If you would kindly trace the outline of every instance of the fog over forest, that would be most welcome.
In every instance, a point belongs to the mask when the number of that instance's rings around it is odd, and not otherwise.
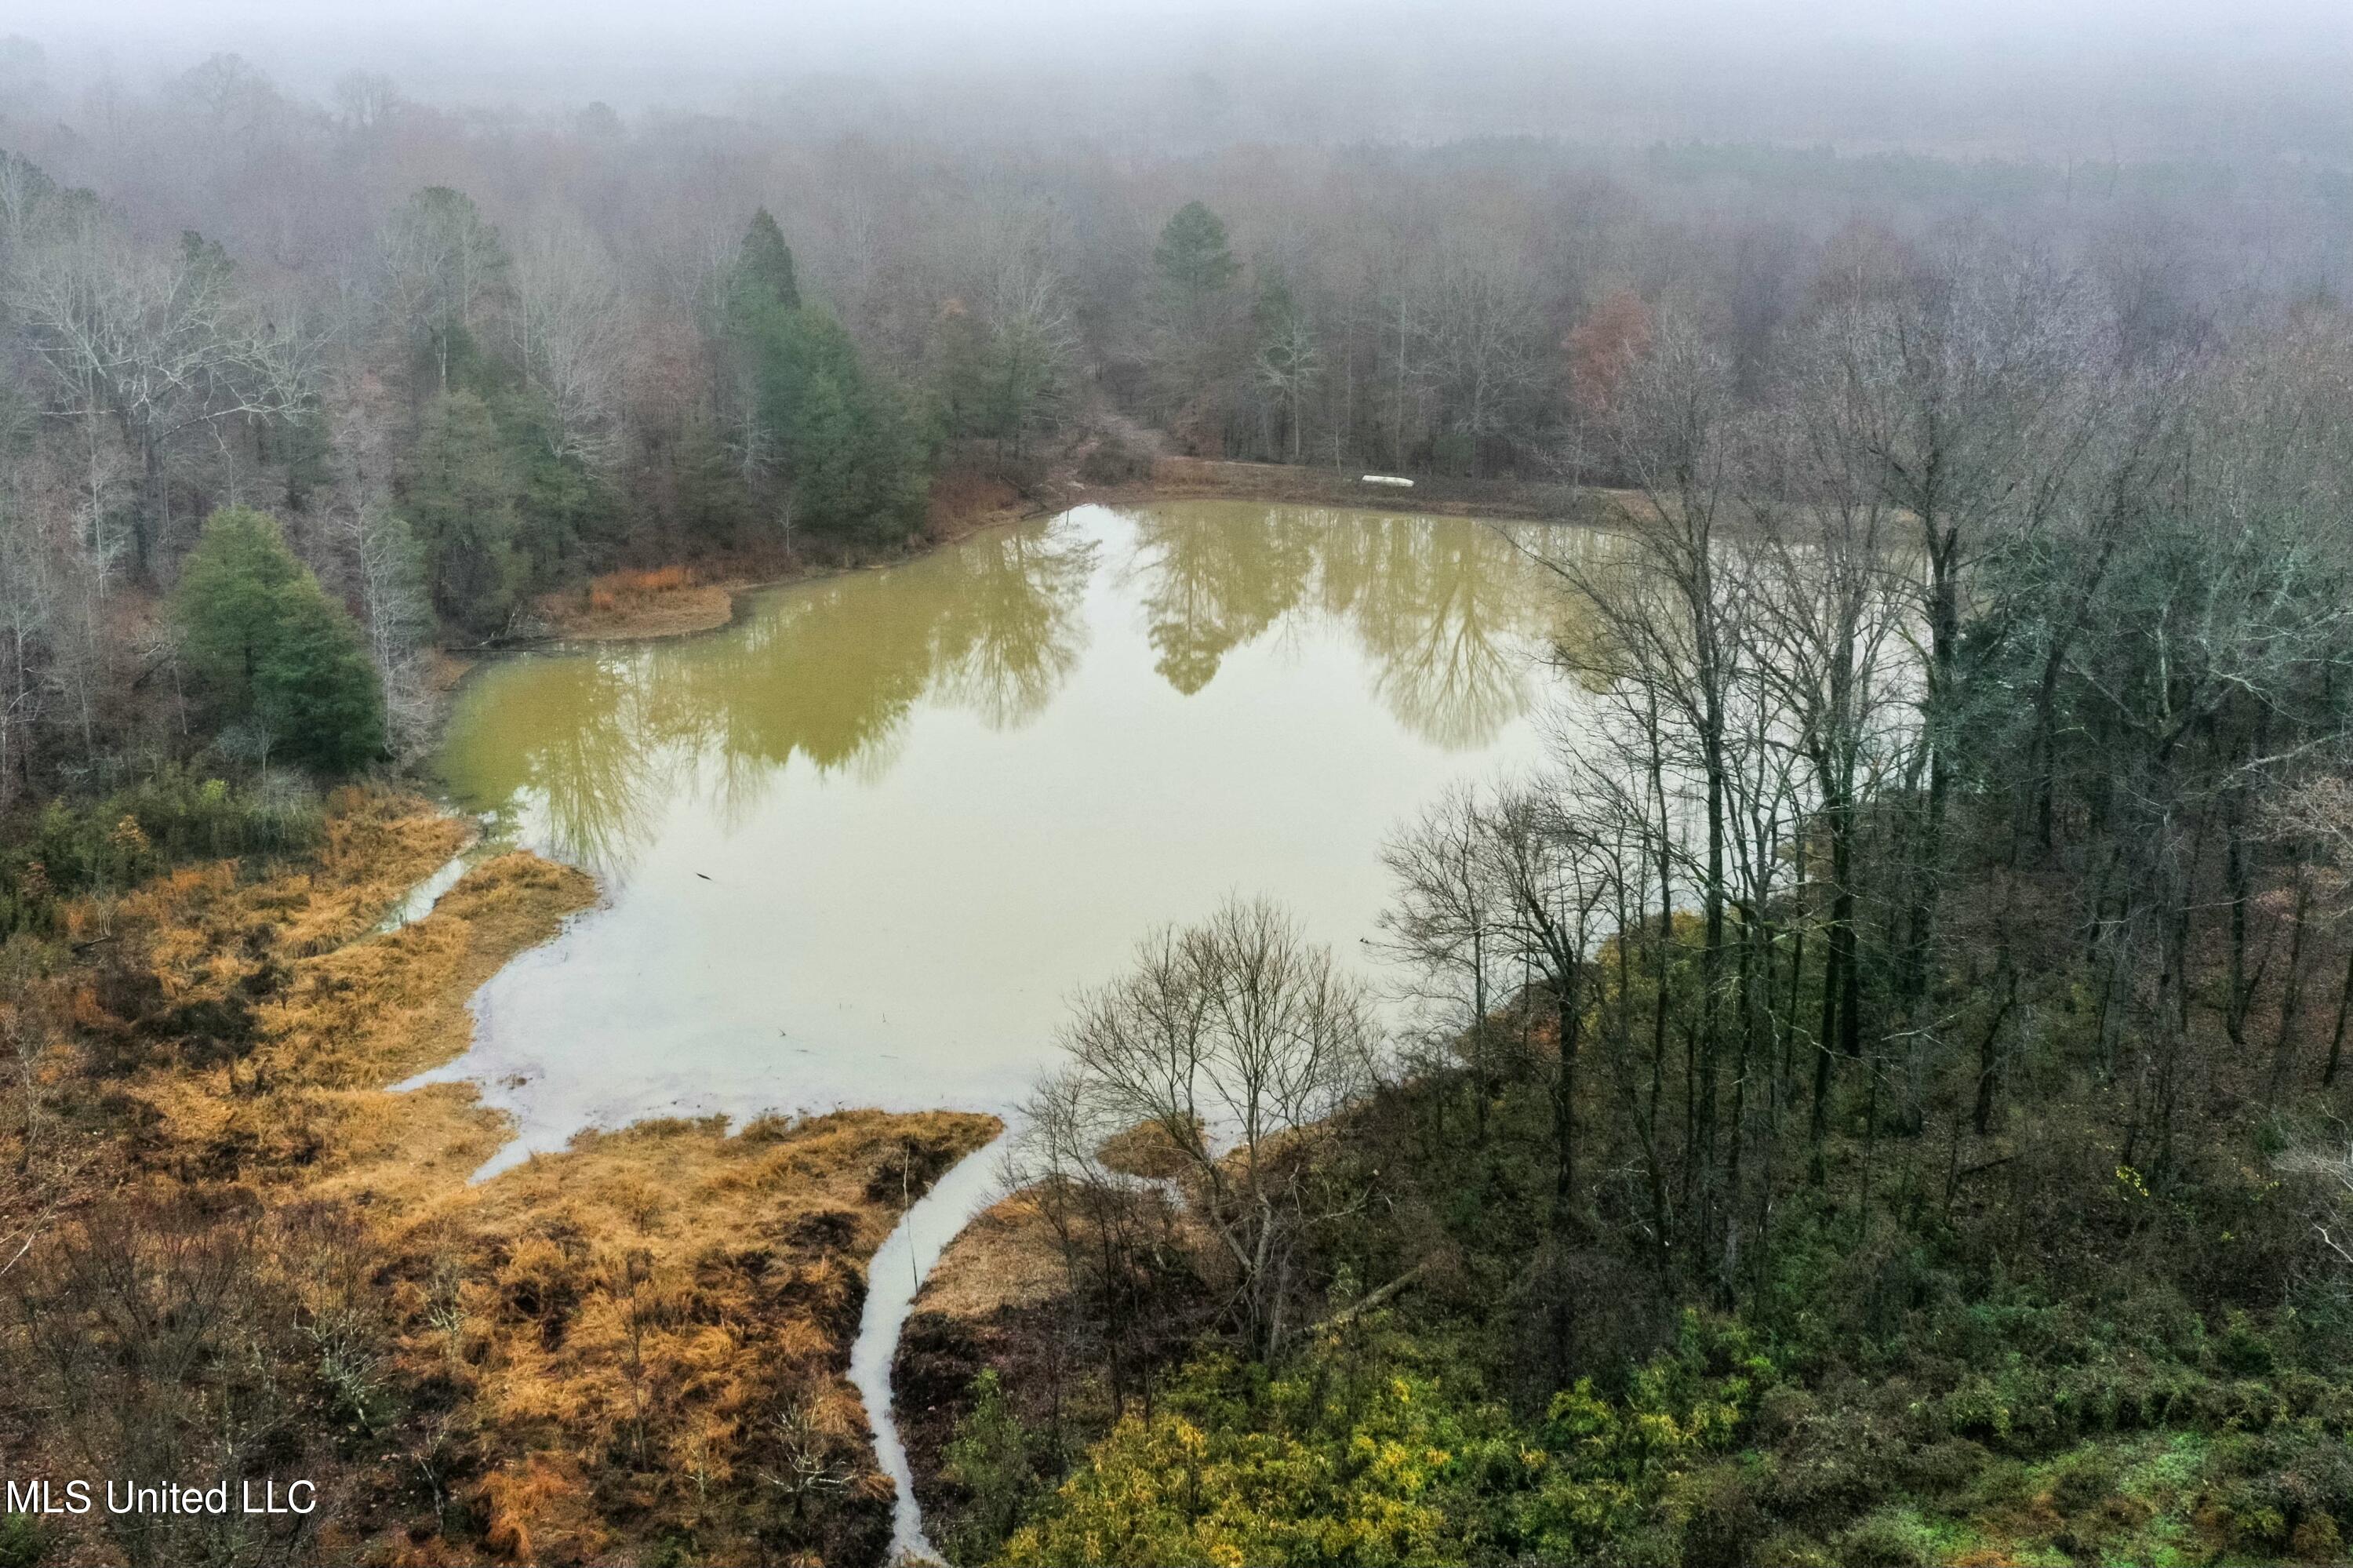
[[[272,0],[191,5],[140,0],[98,7],[21,0],[5,26],[47,51],[49,97],[29,91],[22,60],[9,67],[5,113],[51,115],[97,84],[135,90],[215,51],[242,54],[290,90],[322,98],[339,74],[364,68],[390,73],[407,95],[438,107],[553,111],[600,100],[631,114],[737,113],[811,132],[935,135],[976,142],[1087,140],[1123,149],[1189,150],[1254,140],[1423,142],[1472,135],[1557,135],[1613,144],[1691,138],[2082,160],[2287,154],[2337,161],[2353,127],[2338,89],[2353,61],[2353,18],[2327,0],[2111,0],[1796,4],[1793,0],[1675,0],[1658,5],[1472,4],[1085,5],[1071,0],[923,1],[839,8],[715,0],[650,8],[607,0],[581,5],[308,4]]]

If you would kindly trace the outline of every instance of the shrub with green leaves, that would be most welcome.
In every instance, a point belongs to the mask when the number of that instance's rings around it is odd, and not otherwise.
[[[965,1493],[965,1501],[946,1541],[957,1562],[984,1561],[993,1557],[1018,1526],[1023,1510],[1039,1489],[1035,1435],[1026,1426],[1007,1398],[997,1371],[986,1370],[972,1383],[972,1407],[944,1453],[943,1477]]]
[[[135,782],[96,800],[73,805],[54,800],[0,844],[0,936],[20,930],[48,931],[59,900],[100,889],[119,889],[190,861],[295,854],[314,847],[324,835],[324,817],[315,792],[299,780],[277,775],[246,787],[180,765],[165,764]]]
[[[1674,1351],[1635,1371],[1624,1397],[1609,1397],[1586,1380],[1554,1398],[1544,1420],[1530,1429],[1447,1368],[1451,1359],[1398,1333],[1326,1338],[1276,1374],[1216,1351],[1186,1366],[1147,1417],[1132,1415],[1119,1424],[1006,1546],[1005,1561],[1019,1563],[1410,1563],[1674,1555],[1676,1521],[1664,1503],[1686,1475],[1732,1449],[1757,1386],[1773,1373],[1741,1337],[1693,1316]]]

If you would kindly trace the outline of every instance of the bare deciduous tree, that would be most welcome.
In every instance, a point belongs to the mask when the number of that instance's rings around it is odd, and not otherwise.
[[[233,265],[220,248],[189,232],[176,249],[161,255],[138,247],[94,206],[61,204],[9,281],[11,307],[24,323],[32,354],[46,374],[53,413],[86,424],[94,453],[99,421],[114,423],[139,467],[141,503],[132,515],[132,547],[140,572],[149,571],[158,539],[170,525],[171,464],[187,440],[232,421],[279,421],[297,414],[308,395],[311,348],[294,323],[276,323],[232,282]]]
[[[1457,789],[1440,797],[1382,852],[1393,883],[1393,901],[1381,916],[1384,949],[1412,979],[1409,997],[1430,1011],[1430,1024],[1441,1042],[1463,1041],[1471,1064],[1475,1133],[1483,1147],[1493,1091],[1493,991],[1500,978],[1509,976],[1499,934],[1504,892],[1493,885],[1486,808],[1477,790]]]
[[[1062,1041],[1073,1079],[1069,1094],[1087,1126],[1146,1127],[1176,1159],[1193,1210],[1217,1242],[1233,1280],[1232,1311],[1248,1341],[1267,1354],[1281,1347],[1301,1233],[1319,1218],[1296,1158],[1295,1140],[1369,1084],[1376,1055],[1376,1028],[1362,984],[1340,970],[1328,951],[1307,942],[1292,918],[1265,900],[1237,901],[1191,929],[1166,929],[1145,940],[1130,975],[1084,998]]]
[[[559,217],[536,227],[526,239],[513,267],[514,307],[507,320],[520,364],[530,386],[543,397],[552,418],[550,434],[554,456],[578,459],[594,470],[608,467],[617,453],[618,400],[628,339],[628,303],[617,275],[598,240],[575,220]]]

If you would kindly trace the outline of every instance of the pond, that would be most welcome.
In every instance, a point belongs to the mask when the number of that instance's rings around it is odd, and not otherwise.
[[[449,724],[440,766],[452,794],[525,845],[595,872],[605,899],[480,992],[472,1051],[427,1079],[470,1079],[514,1120],[515,1137],[485,1173],[597,1127],[657,1116],[847,1107],[1008,1109],[1050,1063],[1072,992],[1113,977],[1147,930],[1203,916],[1230,892],[1272,895],[1346,959],[1358,957],[1388,895],[1379,847],[1400,821],[1451,781],[1541,763],[1543,661],[1559,601],[1552,576],[1502,529],[1472,520],[1229,503],[1185,503],[1128,510],[1094,506],[978,535],[902,565],[763,591],[726,630],[670,641],[561,650],[498,661],[467,683]]]

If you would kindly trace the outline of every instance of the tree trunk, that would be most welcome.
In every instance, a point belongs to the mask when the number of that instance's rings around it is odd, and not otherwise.
[[[1988,1136],[1993,1118],[1999,1078],[2000,1030],[2015,1002],[2017,994],[2017,973],[2010,948],[2005,941],[1999,953],[1997,973],[2003,982],[2003,999],[1979,1044],[1978,1079],[1973,1113],[1973,1128],[1979,1139]]]
[[[2276,1036],[2274,1047],[2269,1097],[2275,1104],[2284,1091],[2293,1062],[2295,1032],[2301,1008],[2304,959],[2312,881],[2300,860],[2296,871],[2296,900],[2292,922],[2290,945]]]
[[[1555,1187],[1552,1208],[1552,1227],[1566,1245],[1575,1229],[1575,1111],[1576,1064],[1580,1022],[1574,971],[1555,978],[1557,1058],[1552,1095],[1553,1132],[1556,1153]]]
[[[2347,1029],[2348,1006],[2353,1006],[2353,948],[2348,948],[2347,968],[2333,1030],[2330,1048],[2322,1080],[2323,1088],[2333,1087],[2339,1070],[2342,1045]]]

